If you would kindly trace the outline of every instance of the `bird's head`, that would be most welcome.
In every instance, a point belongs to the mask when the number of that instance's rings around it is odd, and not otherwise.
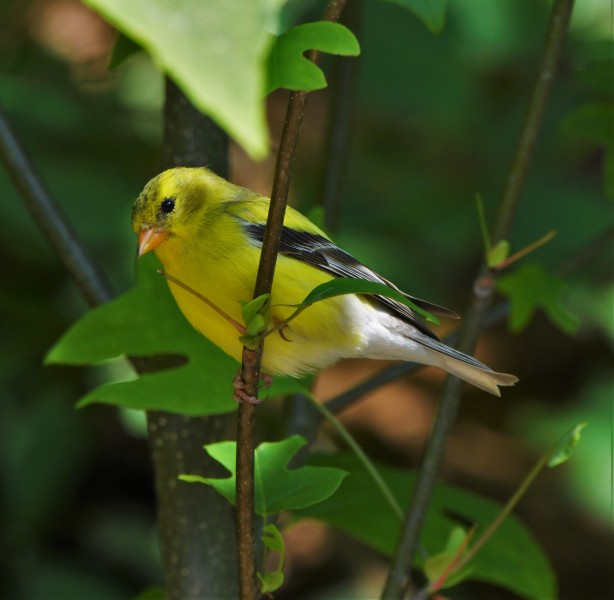
[[[170,239],[189,239],[201,222],[203,214],[214,207],[218,199],[224,196],[224,188],[229,186],[228,182],[204,168],[186,168],[180,167],[164,171],[149,181],[135,202],[132,211],[132,229],[138,236],[138,253],[139,257],[156,248]]]

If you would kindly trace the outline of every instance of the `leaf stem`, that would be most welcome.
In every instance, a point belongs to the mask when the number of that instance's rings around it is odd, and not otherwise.
[[[537,476],[546,465],[553,451],[549,449],[534,466],[491,524],[478,538],[475,543],[456,564],[453,571],[457,571],[464,567],[477,553],[482,547],[492,536],[500,526],[503,521],[509,516]]]
[[[403,597],[411,583],[409,579],[425,519],[438,478],[445,451],[446,442],[456,418],[460,401],[462,383],[457,377],[447,376],[431,435],[429,439],[392,564],[382,595],[384,600],[395,600]],[[545,108],[554,80],[573,6],[573,0],[555,0],[552,8],[543,58],[507,180],[498,208],[491,243],[495,245],[501,240],[507,238],[519,200]],[[462,352],[471,353],[475,347],[481,328],[482,318],[488,308],[494,291],[495,281],[493,273],[483,264],[474,285],[474,298],[463,328],[459,348]]]
[[[343,439],[363,465],[390,506],[393,513],[402,521],[404,516],[401,508],[392,492],[371,461],[343,424],[322,404],[311,394],[304,394],[316,410],[319,411]]]
[[[490,235],[489,235],[486,217],[482,198],[480,194],[476,194],[476,204],[480,226],[484,247],[484,254],[487,258],[489,256],[491,249]]]
[[[555,237],[557,232],[555,231],[551,231],[534,242],[526,246],[506,259],[502,262],[494,267],[497,271],[501,271],[530,253],[547,243]]]

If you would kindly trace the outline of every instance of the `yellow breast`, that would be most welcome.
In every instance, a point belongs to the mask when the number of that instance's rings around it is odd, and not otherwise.
[[[260,250],[248,242],[239,227],[229,227],[227,222],[219,231],[209,230],[208,235],[195,246],[173,238],[155,250],[166,271],[204,296],[233,319],[242,323],[241,302],[252,300]],[[266,337],[262,366],[263,370],[274,375],[300,376],[333,363],[345,356],[354,356],[363,343],[359,328],[360,324],[355,322],[351,305],[357,301],[356,297],[342,296],[317,303],[303,312],[284,329],[283,334],[275,333]],[[278,256],[271,298],[271,320],[269,327],[289,316],[295,310],[290,305],[299,304],[314,287],[331,279],[330,275],[293,258]],[[237,361],[241,361],[242,345],[239,339],[240,334],[232,324],[192,294],[169,281],[170,289],[183,314],[195,328]]]

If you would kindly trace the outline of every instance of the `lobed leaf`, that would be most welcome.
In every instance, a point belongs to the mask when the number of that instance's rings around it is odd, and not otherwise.
[[[296,26],[276,38],[268,60],[268,73],[267,94],[279,88],[309,91],[325,88],[327,84],[323,71],[303,54],[309,50],[316,50],[330,54],[346,56],[356,56],[361,52],[357,39],[348,28],[338,23],[320,21]]]
[[[122,356],[149,357],[172,355],[180,359],[176,368],[145,374],[132,380],[104,385],[86,394],[79,402],[79,408],[97,402],[145,410],[160,410],[194,416],[229,412],[237,408],[232,399],[232,381],[237,368],[236,362],[225,354],[190,326],[178,309],[163,278],[156,273],[157,263],[153,255],[147,255],[139,261],[138,287],[108,303],[90,311],[74,324],[50,350],[45,359],[46,364],[69,364],[76,365],[95,364]]]
[[[399,531],[399,522],[377,489],[372,485],[371,478],[353,455],[344,451],[334,456],[313,456],[308,464],[320,466],[335,466],[349,473],[334,496],[319,504],[294,512],[295,516],[320,519],[340,529],[378,551],[390,556],[394,553]],[[547,558],[531,534],[514,515],[504,521],[485,547],[471,562],[465,578],[487,581],[504,587],[526,598],[543,600],[556,597],[556,583],[554,573]],[[426,520],[421,542],[429,555],[435,554],[447,545],[451,531],[457,524],[455,518],[480,524],[489,524],[498,514],[501,508],[495,503],[454,487],[440,484],[436,489]],[[407,505],[415,482],[416,474],[399,469],[378,465],[379,472],[393,492],[401,505]]]
[[[339,487],[346,474],[342,469],[325,466],[309,466],[296,469],[288,469],[287,465],[302,446],[307,442],[299,436],[294,436],[280,442],[262,443],[255,449],[255,513],[265,517],[287,510],[305,508],[329,498]],[[213,487],[231,503],[235,505],[236,443],[228,441],[205,445],[205,451],[232,473],[230,477],[224,479],[214,478],[207,478],[203,481],[193,478],[189,481],[204,482]],[[186,476],[182,476],[183,480],[187,481]]]
[[[129,0],[85,0],[86,4],[95,10],[121,32],[146,50],[161,70],[174,80],[198,108],[210,116],[245,148],[253,158],[263,158],[268,153],[268,136],[263,98],[266,79],[265,65],[273,37],[269,33],[278,19],[284,0],[207,0]]]
[[[577,319],[566,310],[562,304],[562,297],[567,288],[567,283],[559,277],[546,271],[543,267],[535,264],[527,264],[518,268],[515,272],[500,279],[497,284],[497,289],[511,300],[511,308],[509,316],[509,324],[512,331],[520,331],[527,325],[537,309],[541,308],[554,323],[565,332],[572,333],[577,329],[578,325]]]

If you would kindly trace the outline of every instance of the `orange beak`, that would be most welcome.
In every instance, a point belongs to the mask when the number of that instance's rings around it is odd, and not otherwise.
[[[145,229],[141,230],[138,237],[138,256],[139,258],[148,252],[154,249],[164,242],[168,236],[167,231],[157,230],[152,227]]]

